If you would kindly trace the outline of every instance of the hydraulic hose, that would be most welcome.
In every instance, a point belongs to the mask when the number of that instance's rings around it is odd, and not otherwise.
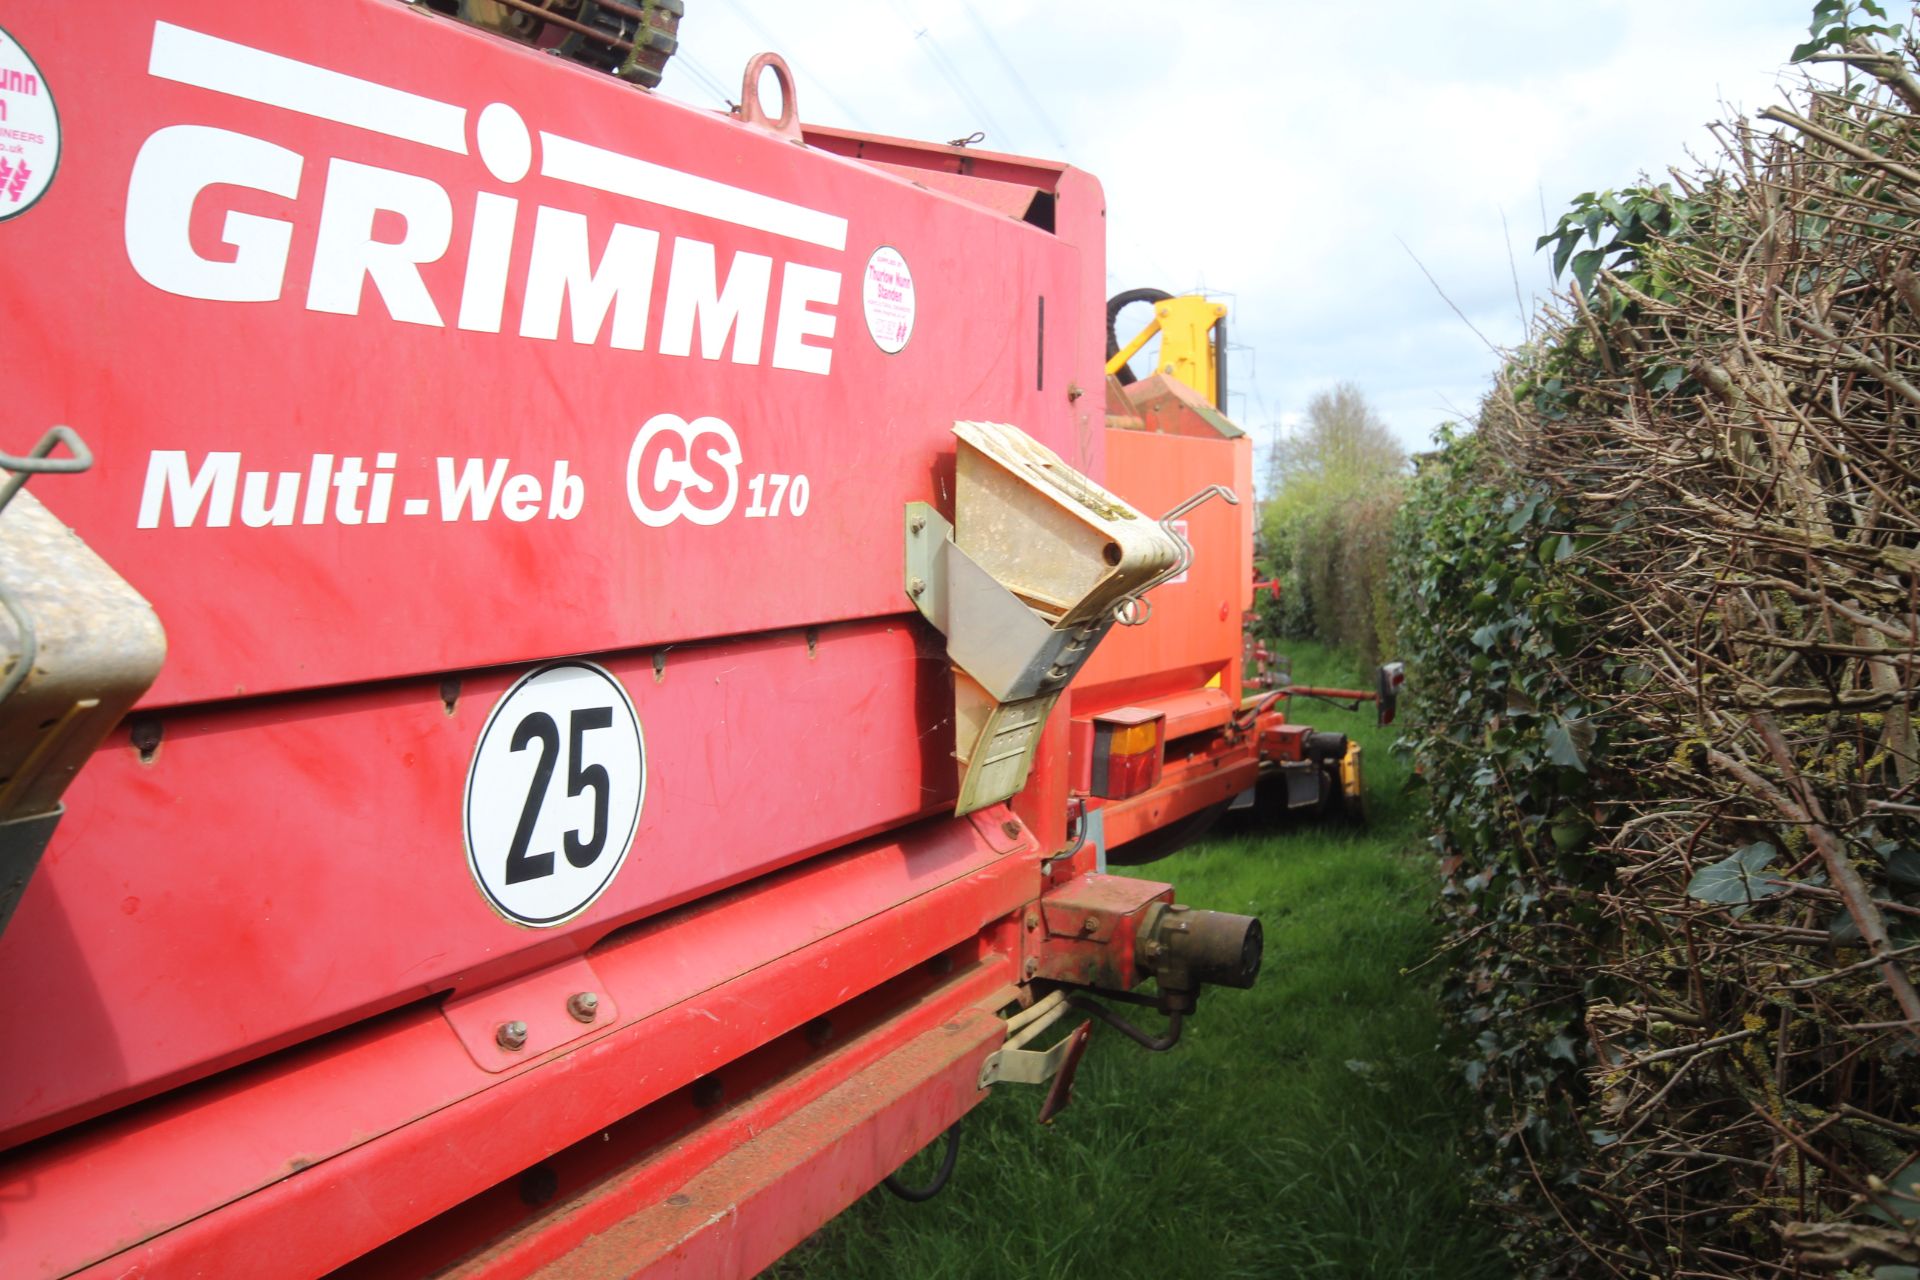
[[[946,1132],[946,1149],[940,1165],[931,1182],[921,1187],[912,1187],[901,1182],[897,1175],[889,1175],[882,1181],[887,1190],[900,1199],[912,1203],[923,1203],[938,1195],[949,1182],[956,1166],[960,1135],[960,1122],[956,1121]]]

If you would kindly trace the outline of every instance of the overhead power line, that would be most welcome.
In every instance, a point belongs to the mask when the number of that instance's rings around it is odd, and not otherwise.
[[[686,53],[684,49],[677,52],[669,64],[669,69],[677,68],[686,72],[687,76],[722,106],[731,109],[733,102],[727,90],[721,82]]]
[[[1030,89],[1026,80],[1001,47],[988,25],[979,15],[972,3],[968,0],[965,9],[981,37],[995,57],[1033,115],[1043,127],[1063,156],[1071,149],[1061,131]]]
[[[872,132],[872,126],[860,113],[832,92],[827,80],[816,76],[801,63],[797,55],[788,52],[786,46],[745,5],[733,0],[726,0],[736,15],[764,41],[767,49],[781,53],[799,77],[804,80],[807,94],[818,93],[839,110],[848,121],[863,130]]]
[[[929,28],[922,28],[915,32],[915,38],[938,70],[961,98],[964,104],[975,113],[994,139],[996,151],[1015,149],[1008,132],[1000,125],[982,99],[975,94]]]
[[[896,14],[913,34],[914,40],[955,94],[964,108],[976,115],[979,124],[987,126],[995,150],[1016,150],[1007,131],[1000,125],[982,99],[976,95],[928,27],[917,19],[903,0],[891,0]]]

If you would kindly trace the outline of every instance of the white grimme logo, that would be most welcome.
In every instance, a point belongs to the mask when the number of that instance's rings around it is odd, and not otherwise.
[[[658,230],[621,221],[595,232],[584,214],[543,203],[526,212],[520,200],[498,191],[477,191],[467,244],[454,247],[454,197],[428,177],[337,158],[327,160],[317,226],[228,208],[220,234],[233,253],[224,260],[202,257],[190,244],[189,223],[209,188],[241,187],[293,201],[309,173],[308,157],[262,138],[210,126],[176,123],[149,136],[135,159],[128,185],[124,240],[131,265],[148,284],[180,296],[223,302],[271,302],[283,297],[295,235],[310,238],[313,258],[303,305],[313,312],[358,315],[376,305],[396,321],[497,334],[509,325],[524,338],[596,344],[604,330],[613,349],[645,351],[651,299],[664,283],[656,343],[659,354],[771,366],[825,376],[830,370],[842,276],[835,270],[744,251],[732,253],[723,274],[715,244],[677,234],[666,247]],[[838,254],[845,250],[847,222],[840,217],[543,131],[535,138],[514,108],[495,102],[476,114],[472,141],[488,173],[501,185],[517,184],[536,168],[543,177],[780,236]],[[158,21],[148,67],[151,75],[464,155],[469,153],[468,109]],[[533,219],[519,315],[505,315],[516,229],[527,215]],[[465,257],[459,298],[435,297],[420,269],[452,253]],[[590,244],[606,243],[596,262]]]

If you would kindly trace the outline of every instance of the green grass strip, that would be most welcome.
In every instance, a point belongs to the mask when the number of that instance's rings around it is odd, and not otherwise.
[[[1456,1139],[1465,1109],[1445,1054],[1429,970],[1402,975],[1426,958],[1437,933],[1427,914],[1437,881],[1419,846],[1403,761],[1388,752],[1394,730],[1374,728],[1370,708],[1354,714],[1302,700],[1296,719],[1355,735],[1364,746],[1371,819],[1367,827],[1309,825],[1220,836],[1134,873],[1177,883],[1182,902],[1261,916],[1267,945],[1263,973],[1253,991],[1209,991],[1176,1050],[1151,1056],[1098,1024],[1068,1110],[1048,1128],[1034,1123],[1043,1090],[1004,1085],[970,1115],[953,1183],[933,1202],[910,1206],[877,1188],[774,1268],[784,1280],[1138,1277],[1380,1277],[1463,1280],[1510,1275],[1488,1232],[1472,1219]],[[1335,653],[1302,644],[1293,649],[1296,682],[1355,686],[1361,675]],[[907,1181],[924,1181],[939,1153],[940,1143],[909,1166]]]

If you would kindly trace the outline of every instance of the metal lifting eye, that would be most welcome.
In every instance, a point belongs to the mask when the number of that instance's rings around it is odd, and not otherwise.
[[[1151,619],[1153,605],[1143,597],[1156,587],[1187,572],[1194,560],[1193,547],[1175,527],[1175,521],[1216,495],[1231,505],[1239,505],[1238,496],[1227,486],[1215,484],[1202,489],[1164,514],[1156,523],[1178,546],[1179,552],[1175,562],[1116,605],[1113,614],[1115,621],[1124,626],[1139,626]]]
[[[742,95],[738,113],[742,120],[797,142],[802,140],[794,78],[785,61],[776,54],[764,52],[754,56],[748,63],[743,76]],[[761,95],[763,72],[772,70],[779,88],[781,102],[778,114],[769,114]]]

